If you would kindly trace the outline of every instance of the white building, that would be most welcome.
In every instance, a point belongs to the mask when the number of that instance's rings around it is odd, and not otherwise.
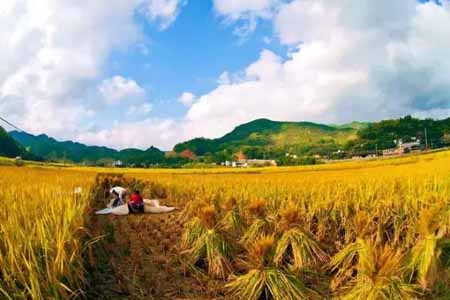
[[[273,166],[277,166],[277,162],[274,160],[253,159],[247,159],[243,160],[239,160],[237,164],[243,167],[256,167]]]

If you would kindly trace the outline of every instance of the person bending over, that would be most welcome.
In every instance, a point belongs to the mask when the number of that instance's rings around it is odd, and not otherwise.
[[[114,187],[110,190],[110,193],[114,198],[109,205],[109,207],[114,208],[119,206],[125,204],[125,198],[127,194],[127,190],[125,188],[118,186]]]

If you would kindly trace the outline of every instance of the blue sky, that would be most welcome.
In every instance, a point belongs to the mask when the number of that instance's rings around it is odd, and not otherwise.
[[[61,140],[69,139],[92,145],[102,145],[120,149],[131,147],[145,149],[152,145],[169,151],[176,143],[195,137],[220,137],[238,125],[259,118],[290,121],[311,121],[321,123],[341,123],[395,118],[409,114],[420,117],[446,118],[450,115],[450,64],[448,57],[450,46],[450,0],[432,1],[404,0],[400,1],[384,0],[157,0],[2,0],[0,6],[0,39],[5,43],[0,49],[0,115],[27,131],[36,134],[45,133]]]
[[[215,12],[212,1],[190,1],[181,11],[176,20],[167,30],[160,30],[158,24],[150,22],[142,15],[136,15],[136,21],[142,28],[145,40],[142,44],[136,45],[125,50],[117,50],[113,52],[108,60],[105,76],[113,76],[119,73],[125,77],[134,79],[149,92],[154,108],[154,115],[160,117],[172,117],[181,118],[187,109],[177,99],[183,92],[188,91],[196,95],[205,94],[216,87],[219,76],[225,71],[232,73],[238,72],[251,63],[257,60],[262,49],[269,49],[280,55],[286,55],[286,47],[280,44],[274,36],[273,29],[269,21],[262,20],[254,32],[245,37],[239,37],[234,34],[235,27],[229,24]]]

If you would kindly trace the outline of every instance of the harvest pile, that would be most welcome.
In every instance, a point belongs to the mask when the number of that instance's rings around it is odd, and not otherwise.
[[[381,161],[351,163],[301,168],[255,169],[244,171],[213,170],[209,171],[120,170],[129,186],[140,184],[145,196],[167,197],[166,202],[184,208],[176,219],[172,216],[128,216],[124,219],[109,219],[117,229],[112,245],[121,245],[125,261],[136,270],[133,281],[144,285],[126,289],[132,293],[128,299],[143,295],[152,300],[152,281],[145,281],[145,277],[167,278],[167,271],[176,276],[175,285],[182,282],[201,288],[173,290],[173,286],[154,292],[156,299],[238,299],[244,300],[339,299],[449,299],[450,235],[450,151]],[[89,193],[92,185],[101,185],[93,179],[101,169],[70,169],[1,167],[0,198],[5,207],[0,213],[0,294],[8,299],[67,299],[82,295],[81,290],[89,284],[83,271],[83,258],[98,234],[108,231],[107,223],[93,236],[86,235],[85,224],[91,224],[92,199],[100,195]],[[167,234],[172,247],[152,243],[158,233]],[[143,231],[136,240],[121,237],[128,227]],[[76,186],[82,187],[82,194],[73,193]],[[147,261],[151,267],[139,266]]]

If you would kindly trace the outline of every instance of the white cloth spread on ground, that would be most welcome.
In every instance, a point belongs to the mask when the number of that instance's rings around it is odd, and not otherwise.
[[[110,207],[108,207],[106,208],[95,212],[96,215],[105,215],[112,214],[112,208]]]
[[[176,209],[173,207],[161,206],[159,200],[155,199],[152,200],[144,199],[144,212],[147,213],[166,213],[174,211]]]
[[[155,199],[151,200],[147,199],[144,199],[144,212],[147,213],[152,213],[156,214],[161,213],[166,213],[174,211],[176,209],[173,207],[161,206],[159,200]],[[95,213],[97,215],[106,215],[110,214],[122,216],[123,215],[128,215],[130,212],[127,204],[126,204],[113,208],[106,208]]]

